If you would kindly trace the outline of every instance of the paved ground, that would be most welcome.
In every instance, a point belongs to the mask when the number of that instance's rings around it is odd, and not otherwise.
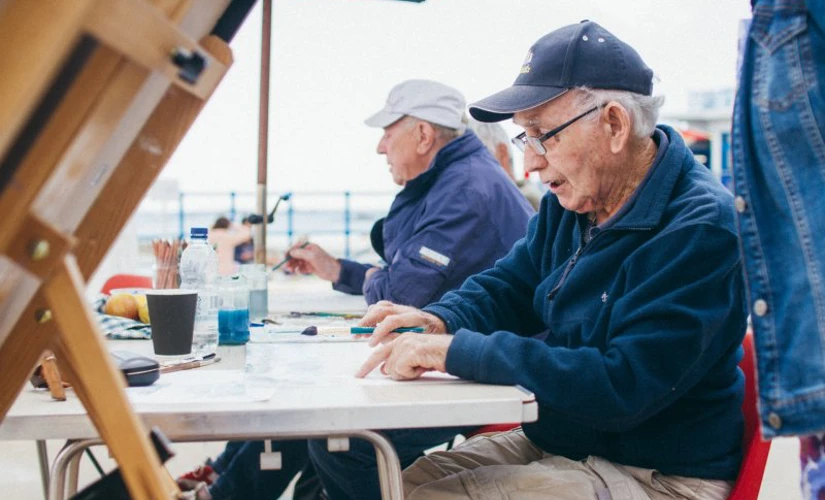
[[[0,447],[0,469],[3,473],[0,477],[0,491],[4,499],[15,500],[35,500],[43,498],[35,446],[32,442],[1,442]],[[766,473],[759,499],[764,500],[791,500],[800,498],[798,484],[799,479],[798,464],[798,442],[794,439],[780,439],[773,443]],[[222,443],[190,443],[174,445],[178,455],[169,462],[168,467],[173,476],[181,474],[202,461],[208,456],[215,456],[223,447]],[[97,474],[88,459],[84,459],[81,466],[81,483],[93,480]],[[101,448],[95,452],[96,457],[107,467],[114,463],[109,459],[105,450]],[[49,441],[49,456],[53,459],[63,442]]]

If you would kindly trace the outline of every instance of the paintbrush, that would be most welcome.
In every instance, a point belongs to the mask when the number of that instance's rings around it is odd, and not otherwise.
[[[290,260],[293,259],[291,255],[287,254],[286,258],[281,261],[275,265],[271,268],[272,271],[276,271]],[[298,247],[300,248],[304,248],[311,242],[307,241],[305,242]]]
[[[347,319],[357,319],[362,318],[363,314],[348,313],[326,312],[305,312],[293,311],[289,313],[289,318],[298,318],[306,316],[321,317],[333,317]]]
[[[373,327],[323,327],[309,326],[300,333],[303,335],[314,336],[318,335],[323,336],[348,335],[368,335],[372,334],[375,328]],[[407,332],[424,333],[425,329],[422,327],[404,327],[393,330],[393,333],[402,333]]]

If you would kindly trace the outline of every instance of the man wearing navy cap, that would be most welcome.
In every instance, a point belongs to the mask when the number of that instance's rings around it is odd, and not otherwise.
[[[636,51],[596,23],[587,21],[551,32],[532,46],[511,87],[469,106],[474,119],[493,122],[511,118],[525,130],[512,140],[525,154],[525,169],[537,173],[549,190],[526,235],[497,265],[468,279],[460,288],[421,310],[382,302],[371,308],[362,323],[378,325],[370,343],[378,346],[359,371],[361,377],[376,368],[396,380],[414,379],[430,369],[485,383],[519,385],[534,393],[540,408],[537,421],[492,437],[475,437],[456,449],[422,457],[404,471],[405,498],[725,499],[737,475],[741,462],[743,375],[738,369],[746,315],[732,197],[694,157],[674,129],[655,124],[663,98],[652,96],[652,73]],[[332,497],[374,498],[372,485],[356,484],[350,476],[367,461],[355,453],[339,458],[312,442],[310,453]],[[388,333],[396,327],[425,325],[430,335],[406,334],[393,338]],[[407,450],[410,436],[391,435],[397,448]]]

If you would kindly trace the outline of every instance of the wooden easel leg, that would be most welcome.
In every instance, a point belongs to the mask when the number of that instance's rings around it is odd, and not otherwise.
[[[39,323],[37,319],[44,320],[43,312],[49,308],[43,295],[39,294],[34,297],[24,313],[20,316],[5,342],[0,347],[0,381],[0,419],[1,421],[17,397],[33,368],[56,334],[53,324],[47,322]]]
[[[50,392],[53,399],[60,401],[65,401],[66,399],[65,391],[62,378],[57,366],[56,359],[53,353],[47,351],[41,362],[41,366],[42,374],[45,379]]]
[[[69,367],[75,389],[105,442],[109,444],[112,453],[120,466],[123,477],[132,498],[140,500],[165,499],[175,497],[180,493],[176,487],[170,488],[168,476],[151,446],[145,428],[132,410],[124,391],[123,379],[106,349],[101,335],[83,296],[83,280],[74,258],[68,255],[43,288],[44,294],[50,306],[59,329],[59,351],[64,365]]]

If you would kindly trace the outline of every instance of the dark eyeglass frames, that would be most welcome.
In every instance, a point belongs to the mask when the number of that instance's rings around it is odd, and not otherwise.
[[[544,155],[548,152],[542,143],[546,141],[559,133],[583,117],[599,109],[600,107],[596,106],[582,113],[544,134],[539,137],[528,136],[525,131],[510,140],[520,151],[524,152],[528,143],[538,155]]]

